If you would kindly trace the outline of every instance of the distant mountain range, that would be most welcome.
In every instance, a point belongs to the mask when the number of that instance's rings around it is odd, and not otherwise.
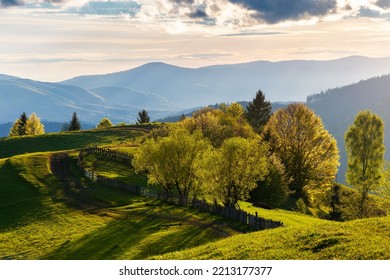
[[[340,86],[378,75],[390,73],[390,58],[369,58],[358,56],[329,61],[293,61],[273,62],[261,61],[241,64],[213,66],[194,69],[181,67],[160,63],[151,63],[126,71],[110,74],[78,77],[58,83],[48,83],[19,78],[0,74],[0,123],[12,122],[23,112],[27,113],[36,112],[43,121],[62,122],[69,120],[75,110],[82,121],[97,124],[102,117],[108,117],[114,122],[135,122],[139,110],[146,109],[153,120],[180,113],[190,108],[223,102],[231,102],[239,100],[251,100],[258,89],[262,89],[270,101],[302,101],[310,94],[329,88]]]

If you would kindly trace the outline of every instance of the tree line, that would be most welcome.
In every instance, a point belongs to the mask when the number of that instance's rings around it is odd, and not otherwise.
[[[16,119],[10,129],[9,137],[29,135],[40,135],[45,133],[44,125],[42,123],[40,119],[34,111],[28,118],[25,112],[23,112],[18,119]],[[70,122],[65,122],[62,127],[61,131],[76,131],[81,130],[81,123],[79,118],[76,112],[73,112]],[[138,112],[137,124],[150,122],[150,118],[146,110],[141,110],[143,111]],[[103,117],[99,123],[95,128],[105,128],[113,126],[113,123],[107,117]]]
[[[339,164],[339,152],[336,141],[325,128],[320,118],[304,104],[295,103],[271,113],[271,104],[266,100],[262,91],[258,91],[246,110],[237,103],[223,105],[216,109],[208,107],[196,111],[192,117],[184,117],[175,126],[159,128],[151,131],[149,138],[141,147],[132,162],[137,172],[147,172],[149,184],[159,184],[167,194],[174,192],[179,194],[182,200],[201,197],[221,203],[227,206],[237,206],[239,200],[250,200],[263,206],[277,207],[289,200],[295,201],[295,208],[306,209],[310,204],[312,191],[328,189],[327,193],[334,192],[335,180]],[[368,110],[357,115],[354,123],[346,133],[345,138],[348,154],[348,168],[347,179],[349,184],[354,187],[359,197],[356,201],[357,217],[367,216],[368,195],[379,188],[382,184],[384,160],[383,123],[379,117]],[[328,201],[332,218],[341,220],[336,212],[340,210],[340,200],[333,196]]]

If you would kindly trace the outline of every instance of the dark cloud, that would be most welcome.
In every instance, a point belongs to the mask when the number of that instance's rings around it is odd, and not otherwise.
[[[188,15],[192,18],[207,18],[208,16],[206,12],[202,10],[199,9],[194,12],[192,12]]]
[[[0,7],[5,7],[18,6],[23,5],[23,2],[18,0],[0,0]]]
[[[381,13],[378,11],[363,7],[362,6],[359,10],[359,17],[377,18],[379,18],[381,17]]]
[[[256,11],[256,19],[264,21],[268,23],[276,23],[287,20],[297,20],[307,18],[314,16],[321,16],[334,13],[337,6],[337,0],[228,0],[232,3],[239,4],[249,9]]]
[[[380,7],[384,9],[390,8],[390,0],[377,0],[375,4]]]

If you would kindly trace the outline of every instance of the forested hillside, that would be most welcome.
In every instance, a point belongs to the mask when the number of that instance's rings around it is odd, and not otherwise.
[[[338,181],[345,182],[346,161],[347,162],[345,150],[344,135],[349,126],[353,123],[355,115],[360,111],[368,109],[377,114],[384,120],[385,126],[385,145],[390,148],[390,132],[389,128],[390,122],[390,75],[384,75],[386,76],[376,77],[343,87],[331,89],[321,93],[312,95],[307,98],[307,105],[315,111],[322,119],[326,127],[336,139],[341,153],[341,164],[338,175]],[[387,153],[387,158],[389,157],[389,153]]]

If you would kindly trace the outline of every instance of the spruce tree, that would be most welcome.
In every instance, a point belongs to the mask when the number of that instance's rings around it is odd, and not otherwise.
[[[141,110],[143,111],[138,112],[139,118],[137,118],[137,122],[138,124],[143,123],[148,123],[150,122],[150,118],[147,111],[145,110]]]
[[[265,100],[265,96],[263,92],[260,90],[258,90],[254,99],[250,102],[249,103],[247,107],[246,117],[248,121],[254,129],[256,132],[260,133],[265,124],[267,123],[271,115],[272,109],[271,103],[270,102]]]
[[[26,135],[26,128],[27,120],[28,120],[27,116],[25,112],[23,112],[19,118],[20,122],[19,127],[19,135]]]
[[[81,125],[76,113],[75,111],[72,116],[72,118],[68,126],[68,131],[76,131],[81,129]]]

